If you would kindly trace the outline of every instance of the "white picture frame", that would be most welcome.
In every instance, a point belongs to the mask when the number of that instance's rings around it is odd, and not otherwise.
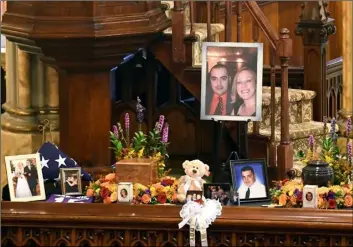
[[[119,183],[118,184],[118,191],[117,189],[118,195],[118,202],[128,203],[132,202],[133,198],[133,184],[130,182],[121,182]]]
[[[317,208],[318,200],[318,186],[316,185],[305,185],[303,188],[303,197],[302,195],[303,201],[303,208]]]
[[[39,153],[31,154],[11,156],[5,156],[6,169],[10,196],[10,200],[20,202],[36,201],[45,200],[46,198],[44,183]]]
[[[263,43],[215,42],[204,42],[202,49],[202,70],[200,120],[228,121],[261,121],[262,117],[262,102],[263,68]],[[220,97],[222,100],[222,110],[219,109],[219,104]]]

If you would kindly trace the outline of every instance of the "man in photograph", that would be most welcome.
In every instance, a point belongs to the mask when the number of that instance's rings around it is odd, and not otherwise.
[[[33,165],[33,161],[29,159],[26,160],[26,165],[24,169],[24,176],[26,177],[32,196],[37,196],[37,189],[38,177],[38,173],[35,165]]]
[[[241,199],[249,199],[260,198],[264,198],[267,196],[266,189],[265,185],[261,184],[256,178],[256,175],[252,166],[245,166],[241,169],[242,183],[238,190],[240,200]]]
[[[211,88],[211,93],[207,93],[206,98],[206,114],[213,115],[225,115],[229,114],[230,110],[230,95],[228,92],[230,77],[228,73],[228,70],[226,66],[222,64],[217,64],[211,68],[209,75],[209,80]]]

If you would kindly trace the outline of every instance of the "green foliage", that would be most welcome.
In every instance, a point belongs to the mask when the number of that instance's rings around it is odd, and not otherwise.
[[[133,138],[133,147],[135,151],[136,152],[137,152],[146,146],[147,142],[147,140],[146,135],[141,131],[137,131],[139,132],[135,132],[135,136]]]

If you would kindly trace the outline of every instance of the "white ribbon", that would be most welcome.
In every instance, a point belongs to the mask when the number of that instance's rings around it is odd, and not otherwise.
[[[195,231],[200,231],[201,237],[201,246],[208,246],[207,237],[207,229],[211,223],[215,221],[216,217],[221,215],[222,207],[219,201],[215,200],[206,199],[202,205],[194,201],[190,201],[185,204],[180,212],[180,215],[183,220],[178,224],[179,230],[187,224],[190,226],[189,236],[190,242],[191,247],[195,246]]]
[[[193,178],[187,175],[186,177],[186,181],[184,187],[185,195],[186,193],[189,189],[191,185],[191,184],[194,180],[195,184],[195,186],[199,188],[201,191],[202,189],[201,184],[202,178]]]

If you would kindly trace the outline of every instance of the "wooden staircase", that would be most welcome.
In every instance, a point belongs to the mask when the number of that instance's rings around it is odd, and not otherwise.
[[[269,40],[271,45],[271,87],[263,87],[263,118],[261,122],[248,124],[248,144],[252,147],[249,151],[249,158],[267,158],[269,166],[275,169],[277,174],[283,177],[287,170],[292,168],[295,153],[306,148],[307,139],[310,134],[317,136],[323,135],[323,123],[312,121],[313,111],[313,100],[317,94],[313,91],[288,89],[288,61],[291,55],[291,40],[287,29],[281,29],[280,37],[273,29],[255,1],[248,1],[237,4],[236,15],[240,15],[241,8],[246,7],[253,17],[257,30],[253,31],[254,41],[258,40],[259,29],[261,29]],[[173,26],[164,31],[163,41],[152,45],[151,50],[156,57],[194,97],[200,101],[201,83],[201,49],[203,41],[218,41],[219,33],[225,31],[226,41],[231,41],[231,27],[232,5],[226,1],[225,6],[226,24],[218,23],[210,23],[211,6],[207,2],[207,23],[193,23],[193,1],[186,1],[181,4],[170,1],[164,1],[167,16],[172,18]],[[281,88],[275,87],[276,76],[275,71],[276,55],[281,62]],[[233,123],[229,123],[228,127],[234,139],[236,134]],[[240,36],[237,32],[237,42],[242,41]],[[240,30],[240,24],[237,29]]]

